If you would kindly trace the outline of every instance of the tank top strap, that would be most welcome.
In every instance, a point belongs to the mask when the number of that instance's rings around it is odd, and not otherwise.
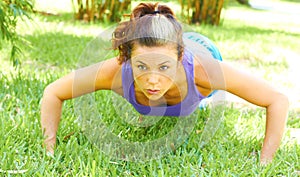
[[[198,106],[200,102],[204,97],[198,91],[195,85],[194,80],[194,76],[193,55],[186,50],[185,50],[182,62],[186,75],[188,91],[186,97],[182,101],[182,102],[175,105],[160,107],[155,107],[145,106],[137,103],[135,96],[133,75],[131,66],[130,61],[124,62],[122,68],[122,77],[123,97],[131,103],[138,112],[144,115],[163,116],[185,116],[191,114]]]
[[[131,67],[130,60],[126,60],[128,61],[123,62],[122,67],[122,81],[123,93],[123,97],[128,100],[130,99],[130,88],[134,81],[133,78],[132,68]]]

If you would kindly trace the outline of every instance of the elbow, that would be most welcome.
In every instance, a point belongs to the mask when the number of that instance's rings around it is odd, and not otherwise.
[[[286,95],[281,93],[277,93],[275,96],[274,94],[273,101],[272,103],[268,105],[268,107],[272,105],[277,105],[282,108],[288,109],[289,107],[289,99]]]
[[[42,100],[49,100],[47,99],[54,100],[52,99],[58,100],[62,102],[64,101],[63,99],[59,98],[60,97],[56,94],[55,89],[52,84],[50,84],[44,89],[43,96]]]
[[[51,84],[50,84],[47,86],[46,87],[44,90],[43,95],[43,99],[47,97],[51,97],[55,96],[54,92],[53,91],[53,87],[52,89]]]
[[[287,107],[288,108],[290,103],[289,98],[284,94],[280,93],[277,99],[278,99],[278,100],[282,105],[283,106]]]

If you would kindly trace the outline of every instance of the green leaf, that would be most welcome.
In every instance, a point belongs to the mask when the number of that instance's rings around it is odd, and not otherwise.
[[[22,53],[22,52],[20,48],[16,45],[15,44],[12,46],[10,59],[12,62],[14,67],[18,67],[20,65],[20,61],[19,58],[16,57]]]
[[[17,17],[20,17],[22,21],[23,19],[24,21],[23,16],[28,17],[26,18],[31,19],[30,15],[26,12],[32,12],[33,8],[33,1],[31,0],[16,0],[12,1],[0,1],[0,31],[1,29],[0,36],[0,41],[5,40],[11,43],[12,45],[11,54],[10,59],[15,67],[19,65],[20,65],[20,60],[17,56],[22,53],[21,49],[17,46],[16,42],[20,42],[21,38],[17,35],[16,31],[17,23]],[[0,43],[0,47],[1,49],[1,45]]]

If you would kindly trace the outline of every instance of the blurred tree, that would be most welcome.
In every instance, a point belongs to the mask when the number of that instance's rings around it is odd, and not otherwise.
[[[22,37],[18,36],[16,32],[17,23],[18,19],[24,20],[23,16],[30,18],[28,12],[32,12],[33,8],[33,4],[32,0],[1,0],[0,3],[0,30],[1,28],[0,37],[0,50],[3,46],[3,42],[6,41],[10,42],[12,45],[11,53],[10,58],[13,63],[13,66],[17,66],[20,62],[19,58],[18,57],[20,53],[21,55],[21,50],[19,46],[21,41],[24,40]]]
[[[96,20],[114,22],[120,21],[123,13],[128,10],[131,4],[131,0],[72,0],[75,7],[76,11],[75,15],[76,19],[87,21],[92,21]],[[218,25],[220,21],[220,15],[224,4],[224,0],[178,0],[181,6],[182,12],[182,16],[186,18],[189,23],[203,23],[207,24]],[[236,0],[242,4],[249,4],[248,0]]]
[[[86,21],[92,21],[96,20],[112,22],[116,22],[121,20],[122,15],[125,11],[130,10],[131,0],[74,0],[73,3],[75,7],[76,11],[75,15],[76,19],[78,19]]]
[[[224,0],[178,0],[181,5],[181,10],[182,8],[181,14],[182,16],[187,18],[187,22],[189,23],[198,24],[202,23],[215,25],[219,25],[221,12],[224,2]]]
[[[249,1],[250,0],[237,0],[239,3],[245,5],[250,6]]]

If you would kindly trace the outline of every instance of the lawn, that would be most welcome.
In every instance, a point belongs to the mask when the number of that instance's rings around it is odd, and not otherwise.
[[[81,99],[70,100],[64,103],[62,118],[58,133],[58,146],[54,156],[47,156],[42,146],[43,139],[40,124],[40,100],[46,85],[75,69],[80,65],[86,65],[85,60],[89,55],[88,46],[95,37],[111,28],[112,24],[88,24],[72,20],[70,9],[58,8],[58,15],[53,16],[33,15],[33,21],[21,22],[18,31],[28,42],[23,47],[22,67],[15,69],[9,61],[9,43],[0,52],[1,69],[0,74],[0,138],[0,176],[152,176],[300,176],[300,146],[293,134],[295,129],[300,129],[299,84],[295,73],[299,74],[295,68],[300,56],[299,50],[300,42],[300,23],[298,19],[299,13],[289,13],[276,10],[265,11],[252,9],[233,3],[228,3],[222,14],[223,18],[220,27],[208,26],[189,26],[193,29],[209,37],[219,47],[224,59],[237,67],[244,68],[258,77],[262,77],[285,92],[291,99],[291,108],[285,136],[273,162],[267,166],[260,166],[259,161],[260,153],[265,123],[265,110],[246,103],[241,104],[234,102],[228,104],[224,110],[224,118],[217,120],[216,133],[208,133],[206,138],[202,135],[213,109],[198,110],[199,115],[191,128],[188,137],[182,141],[159,158],[146,157],[141,161],[125,161],[108,155],[97,148],[97,138],[88,131],[97,127],[97,123],[84,119],[76,110],[76,105]],[[132,121],[139,121],[139,117],[128,118],[110,106],[115,96],[108,91],[91,94],[97,102],[97,109],[106,110],[101,113],[104,124],[115,135],[134,142],[145,142],[161,138],[177,128],[177,124],[187,125],[185,120],[166,118],[157,120],[150,117],[148,123],[154,125],[137,127]],[[300,7],[300,3],[293,1],[284,1],[274,0],[268,2],[284,6]],[[201,147],[202,137],[206,140],[205,145]],[[117,109],[128,109],[117,105]],[[51,11],[55,11],[55,7],[50,7]],[[91,112],[82,112],[92,116]],[[114,53],[110,52],[107,58]]]

